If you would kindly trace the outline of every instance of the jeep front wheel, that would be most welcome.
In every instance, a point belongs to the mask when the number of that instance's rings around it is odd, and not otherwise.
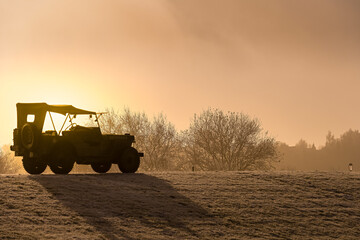
[[[138,170],[140,163],[140,157],[138,152],[135,148],[131,147],[127,147],[123,152],[121,156],[121,158],[118,164],[118,166],[121,172],[126,173],[134,173]]]
[[[23,166],[27,173],[28,172],[30,174],[40,174],[44,172],[47,166],[48,165],[44,162],[36,158],[32,158],[24,157],[23,160]]]
[[[49,163],[49,166],[53,173],[58,174],[67,174],[71,171],[76,160],[75,154],[73,150],[67,146],[63,146],[59,145],[61,146],[56,147],[51,156],[51,159]]]
[[[98,173],[105,173],[109,171],[111,167],[112,164],[110,163],[91,163],[91,166],[94,171]]]

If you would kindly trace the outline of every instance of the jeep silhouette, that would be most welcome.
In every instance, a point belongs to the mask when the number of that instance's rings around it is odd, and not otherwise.
[[[102,135],[98,120],[102,113],[97,113],[76,108],[71,105],[49,105],[45,103],[17,103],[17,127],[13,132],[13,145],[10,150],[15,151],[15,156],[23,156],[23,165],[25,170],[31,174],[41,174],[48,165],[54,174],[67,174],[72,170],[74,163],[81,164],[90,164],[93,170],[98,173],[105,173],[111,168],[112,164],[117,164],[121,172],[126,173],[132,173],[136,172],[140,164],[140,157],[143,157],[143,153],[139,153],[132,145],[135,140],[134,136],[128,134],[122,135],[106,134]],[[77,115],[88,115],[97,122],[97,127],[88,127],[77,125],[74,121]],[[51,113],[57,113],[65,116],[65,120],[60,130],[56,131],[54,122]],[[42,132],[47,112],[51,120],[54,130]]]

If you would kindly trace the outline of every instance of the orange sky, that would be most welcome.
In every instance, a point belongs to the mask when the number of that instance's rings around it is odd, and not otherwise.
[[[163,112],[180,129],[186,129],[193,114],[210,107],[246,113],[261,120],[264,128],[274,137],[289,144],[294,144],[301,138],[317,145],[323,145],[328,129],[337,136],[350,128],[360,130],[360,1],[352,0],[325,1],[259,0],[155,0],[151,1],[127,0],[106,1],[94,0],[61,1],[31,0],[0,0],[0,107],[2,114],[0,129],[0,144],[11,143],[12,130],[16,125],[15,103],[20,102],[34,102],[43,101],[54,104],[72,104],[81,108],[100,111],[107,107],[121,108],[127,106],[136,111],[146,111],[149,115]]]

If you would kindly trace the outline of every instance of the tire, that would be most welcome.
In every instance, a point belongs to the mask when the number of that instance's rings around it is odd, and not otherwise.
[[[76,155],[75,153],[70,146],[64,145],[60,145],[55,147],[54,151],[52,152],[51,159],[49,163],[49,166],[52,172],[56,174],[68,174],[72,169],[76,160]]]
[[[40,174],[44,172],[47,166],[47,164],[39,159],[33,158],[24,157],[23,160],[23,166],[27,173],[28,172],[30,174]]]
[[[112,165],[112,163],[110,162],[107,162],[103,163],[91,163],[91,166],[94,171],[98,173],[105,173],[109,171]]]
[[[126,173],[134,173],[138,170],[140,163],[140,157],[138,152],[135,148],[131,147],[127,147],[123,152],[121,156],[121,158],[118,164],[118,166],[121,172]]]
[[[27,123],[22,127],[21,132],[21,140],[22,144],[26,149],[30,151],[35,149],[38,144],[39,140],[39,133],[34,123]]]

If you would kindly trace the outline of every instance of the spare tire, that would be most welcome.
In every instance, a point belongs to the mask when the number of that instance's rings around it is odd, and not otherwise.
[[[39,140],[39,134],[36,126],[32,123],[27,123],[22,127],[21,132],[21,140],[22,144],[26,149],[30,151],[34,149],[35,149],[38,144]]]

